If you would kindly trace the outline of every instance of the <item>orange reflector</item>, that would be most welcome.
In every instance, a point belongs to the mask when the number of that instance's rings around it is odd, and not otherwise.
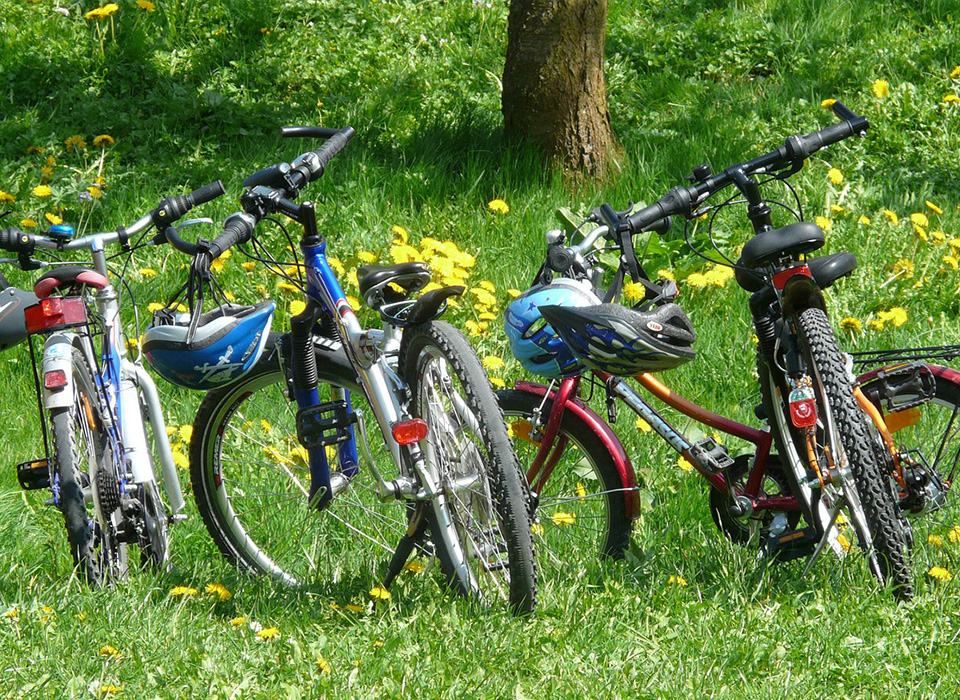
[[[905,410],[889,413],[884,416],[884,420],[890,433],[894,433],[904,428],[909,427],[917,423],[920,419],[922,414],[918,407],[913,407]]]
[[[427,424],[421,418],[415,418],[410,420],[396,423],[392,426],[392,435],[396,442],[403,445],[420,442],[427,436],[428,430]]]
[[[47,389],[53,389],[65,387],[67,383],[67,378],[64,370],[53,370],[46,373],[44,377],[44,387]]]

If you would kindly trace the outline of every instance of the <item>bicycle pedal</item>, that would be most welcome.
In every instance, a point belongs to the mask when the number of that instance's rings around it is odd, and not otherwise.
[[[709,474],[719,474],[734,464],[734,460],[730,457],[725,448],[710,437],[706,437],[692,446],[689,451],[690,455],[703,470]]]
[[[17,478],[20,485],[23,490],[38,490],[47,489],[51,486],[48,459],[39,459],[23,462],[17,465]]]
[[[332,401],[313,407],[299,409],[297,416],[297,432],[300,443],[306,448],[323,447],[344,442],[351,438],[350,427],[357,421],[356,414],[349,409],[345,401]]]
[[[766,555],[779,561],[783,562],[812,555],[819,540],[813,527],[808,527],[801,530],[791,530],[778,535],[773,535],[768,538],[763,546]]]
[[[919,360],[879,371],[864,392],[874,404],[883,404],[888,413],[901,412],[928,402],[934,398],[936,391],[936,380],[928,366]]]

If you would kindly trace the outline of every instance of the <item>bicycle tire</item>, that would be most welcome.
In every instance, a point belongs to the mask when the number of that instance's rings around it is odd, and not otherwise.
[[[372,475],[364,468],[351,479],[349,488],[337,495],[322,512],[308,506],[309,472],[296,432],[297,405],[286,397],[286,375],[276,359],[265,358],[239,381],[208,393],[194,419],[190,455],[190,469],[195,501],[203,521],[219,551],[231,564],[251,573],[269,575],[292,585],[316,585],[363,577],[369,585],[378,585],[384,575],[380,563],[388,561],[407,528],[411,514],[406,501],[380,502]],[[391,461],[382,443],[370,442],[374,460],[382,464]],[[329,400],[339,387],[323,379],[318,387],[322,401]]]
[[[827,415],[821,419],[834,426],[837,436],[832,438],[834,458],[842,471],[845,457],[852,479],[843,478],[842,490],[861,549],[875,553],[879,571],[874,571],[880,580],[891,585],[895,597],[901,600],[912,599],[913,592],[906,540],[901,524],[896,497],[890,486],[891,480],[882,467],[883,460],[878,453],[878,442],[871,434],[866,415],[859,407],[853,395],[851,382],[836,344],[835,336],[824,312],[817,308],[808,308],[797,315],[796,324],[802,350],[808,361],[808,367],[819,404]],[[862,518],[857,511],[858,502],[862,510]]]
[[[579,559],[622,559],[629,546],[633,523],[628,516],[625,493],[629,486],[624,484],[612,455],[593,430],[569,410],[562,415],[558,436],[568,441],[565,450],[533,504],[532,522],[537,562],[542,573],[576,568]],[[497,391],[497,399],[510,427],[514,446],[522,466],[530,465],[540,446],[532,432],[543,428],[553,406],[553,401],[527,392],[511,389]]]
[[[412,414],[425,419],[429,432],[421,446],[429,467],[438,475],[446,500],[436,499],[428,514],[438,557],[449,585],[460,594],[490,603],[495,598],[507,601],[515,614],[532,612],[536,602],[536,575],[530,521],[519,469],[503,417],[491,385],[472,347],[461,332],[441,320],[406,328],[402,337],[398,367],[411,392]],[[450,519],[452,527],[443,526]]]
[[[73,346],[71,350],[74,397],[71,406],[50,409],[50,425],[54,456],[54,482],[52,486],[54,501],[62,512],[75,567],[91,586],[97,587],[114,578],[126,576],[126,545],[117,541],[113,526],[105,524],[112,516],[102,504],[98,489],[91,482],[90,474],[110,460],[112,448],[109,435],[104,428],[99,401],[94,387],[93,376],[81,351]],[[85,501],[85,489],[93,494],[89,506]]]

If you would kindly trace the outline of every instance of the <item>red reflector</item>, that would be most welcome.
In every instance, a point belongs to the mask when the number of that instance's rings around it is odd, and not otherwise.
[[[784,270],[775,274],[773,278],[774,287],[778,290],[783,290],[788,280],[796,275],[801,275],[812,279],[812,273],[807,265],[802,264],[796,267]]]
[[[416,418],[411,420],[395,423],[392,427],[392,434],[397,443],[405,445],[422,441],[426,436],[428,432],[428,426],[421,418]]]
[[[44,388],[51,389],[60,388],[66,386],[67,382],[67,378],[64,370],[53,370],[46,373],[44,377]]]
[[[38,304],[28,307],[24,310],[25,318],[25,323],[28,333],[36,333],[50,328],[80,325],[86,323],[86,312],[82,298],[72,297],[65,298],[55,297],[41,300]]]

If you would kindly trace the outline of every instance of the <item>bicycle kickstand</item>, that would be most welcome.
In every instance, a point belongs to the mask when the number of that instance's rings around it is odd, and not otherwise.
[[[417,513],[409,522],[408,529],[399,542],[393,554],[382,584],[383,588],[388,588],[403,568],[407,561],[426,531],[428,521],[424,517],[424,507],[417,508]]]

